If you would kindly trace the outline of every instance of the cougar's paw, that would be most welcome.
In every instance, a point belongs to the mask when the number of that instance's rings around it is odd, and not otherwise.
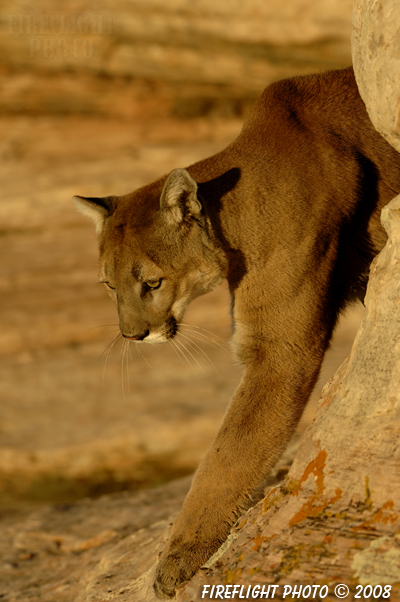
[[[198,554],[183,548],[179,548],[170,552],[164,557],[160,561],[156,569],[154,585],[154,589],[158,597],[166,599],[170,599],[174,597],[176,588],[183,583],[191,578],[199,567],[202,565],[203,561]]]

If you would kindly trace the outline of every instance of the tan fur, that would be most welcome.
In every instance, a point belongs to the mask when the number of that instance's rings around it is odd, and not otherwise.
[[[269,86],[257,101],[238,138],[223,151],[184,170],[180,169],[135,192],[118,198],[75,200],[99,215],[94,218],[100,231],[101,279],[108,282],[118,308],[121,332],[126,337],[157,343],[174,337],[189,301],[211,290],[227,277],[232,298],[235,352],[245,365],[244,376],[209,451],[201,463],[157,569],[155,587],[158,596],[173,596],[177,585],[186,580],[218,549],[255,492],[279,457],[293,433],[315,383],[338,316],[347,303],[364,294],[371,260],[383,247],[386,237],[379,220],[381,208],[400,191],[400,157],[371,126],[352,73],[350,69],[286,80]]]

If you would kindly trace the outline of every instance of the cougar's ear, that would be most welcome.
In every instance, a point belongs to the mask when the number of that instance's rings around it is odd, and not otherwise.
[[[181,223],[184,219],[185,215],[189,214],[195,217],[199,217],[202,209],[201,204],[197,197],[197,184],[186,169],[174,169],[168,176],[163,188],[160,199],[160,207],[171,223]]]
[[[97,235],[101,233],[103,229],[105,221],[113,212],[115,209],[115,202],[117,197],[110,196],[102,198],[90,197],[74,196],[72,199],[79,212],[88,217],[95,223],[96,231]]]

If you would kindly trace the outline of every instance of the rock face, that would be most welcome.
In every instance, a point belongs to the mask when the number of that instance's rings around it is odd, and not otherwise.
[[[74,504],[64,504],[39,510],[22,519],[9,517],[8,522],[0,531],[0,598],[9,602],[67,602],[87,600],[108,600],[114,594],[120,602],[128,602],[136,600],[133,593],[137,587],[136,582],[154,561],[157,548],[171,519],[179,510],[191,480],[186,478],[156,489],[131,495],[125,494],[106,496],[95,501],[87,500]]]
[[[132,494],[124,493],[107,495],[95,500],[86,499],[76,503],[49,506],[23,516],[16,514],[1,515],[0,544],[0,599],[8,602],[80,602],[117,600],[121,602],[149,602],[154,599],[151,577],[155,560],[165,544],[171,523],[179,511],[189,487],[191,478],[187,477],[157,488]],[[296,445],[289,447],[270,479],[270,484],[276,483],[285,475],[297,449]]]
[[[97,3],[80,0],[66,0],[59,9],[49,0],[41,0],[32,5],[5,0],[0,8],[0,51],[2,58],[0,111],[64,114],[78,113],[83,114],[118,115],[131,119],[136,117],[138,104],[157,105],[159,113],[166,104],[166,110],[185,118],[205,114],[242,115],[266,85],[275,80],[297,74],[324,69],[345,67],[350,64],[351,0],[292,0],[286,4],[276,0],[265,2],[259,0],[214,2],[207,0],[176,0],[169,2],[158,0],[120,0]]]
[[[106,66],[113,73],[133,73],[148,76],[165,77],[184,82],[204,82],[222,84],[233,84],[258,89],[265,86],[265,82],[276,77],[280,69],[304,70],[320,62],[336,64],[346,59],[350,20],[351,2],[344,0],[336,2],[308,0],[292,0],[284,6],[279,2],[261,2],[254,0],[242,3],[233,0],[217,3],[204,0],[193,2],[186,0],[175,0],[167,4],[161,0],[146,2],[133,0],[127,4],[126,19],[118,24],[118,45]]]
[[[393,0],[355,0],[353,14],[352,50],[354,68],[359,89],[368,111],[371,120],[376,128],[396,149],[400,151],[400,58],[399,48],[400,26],[400,5]]]
[[[253,0],[244,3],[233,0],[217,3],[206,0],[174,0],[167,3],[160,0],[120,0],[110,3],[89,3],[78,0],[69,0],[63,3],[62,11],[55,10],[54,5],[42,0],[35,8],[11,2],[5,4],[0,12],[0,24],[7,35],[1,37],[0,47],[9,65],[38,67],[52,70],[67,69],[94,71],[108,74],[171,80],[182,82],[204,82],[222,84],[236,84],[247,87],[264,86],[266,81],[278,73],[281,64],[290,70],[290,63],[297,62],[297,70],[322,64],[349,63],[349,43],[352,0],[293,0],[286,4],[273,0],[267,3]]]

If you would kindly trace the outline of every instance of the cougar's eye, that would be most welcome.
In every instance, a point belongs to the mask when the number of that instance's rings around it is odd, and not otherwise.
[[[161,285],[162,279],[157,279],[159,280],[153,280],[147,281],[143,284],[149,289],[154,290],[158,289]]]
[[[107,288],[112,289],[110,290],[115,290],[115,287],[111,286],[111,285],[108,281],[104,281],[103,284],[105,284]]]

